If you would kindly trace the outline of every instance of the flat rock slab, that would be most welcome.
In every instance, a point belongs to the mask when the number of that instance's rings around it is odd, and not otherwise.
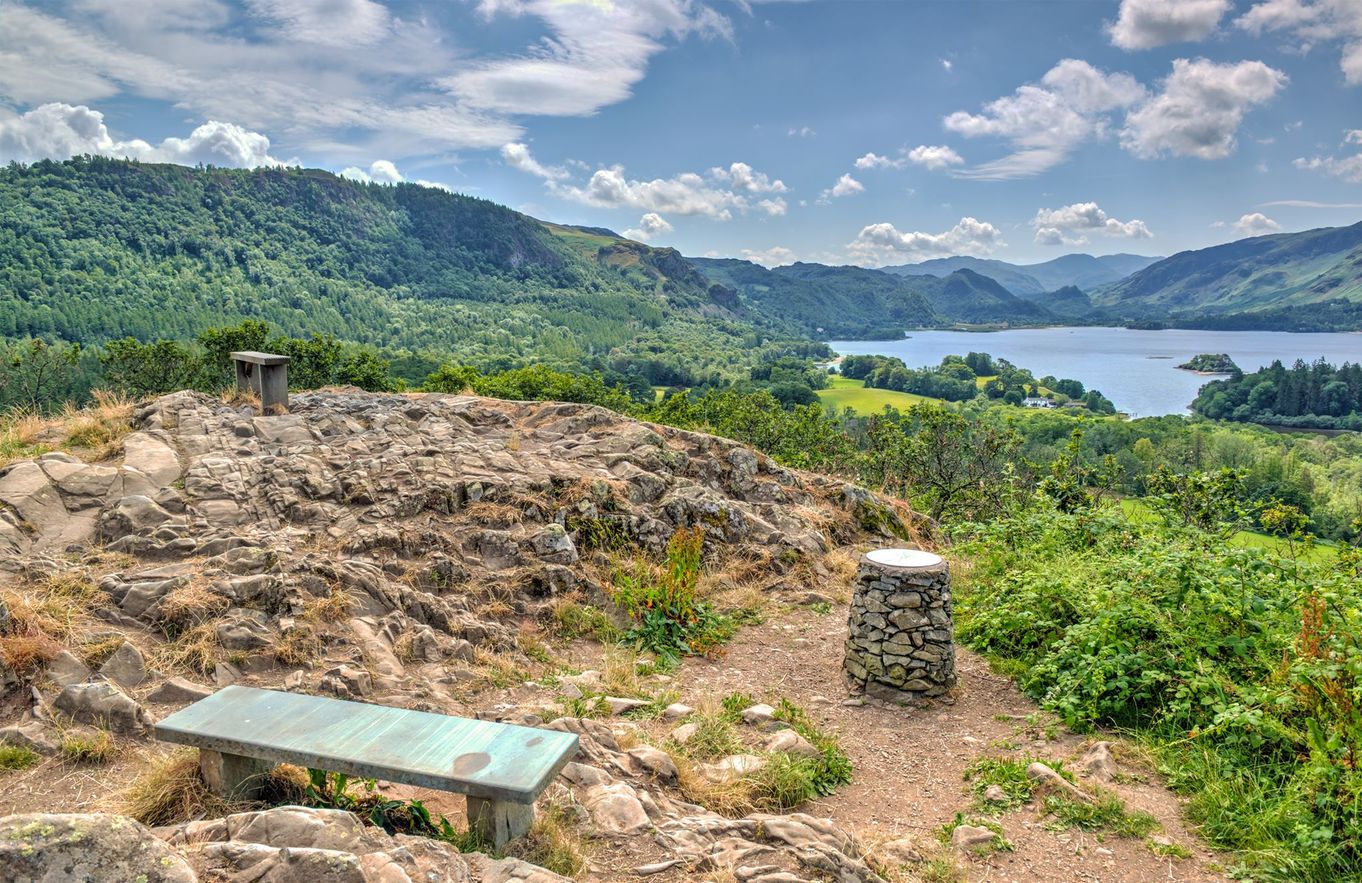
[[[577,750],[578,737],[573,734],[327,698],[242,687],[233,685],[168,717],[155,726],[158,739],[234,754],[459,793],[482,798],[528,804],[550,783]]]

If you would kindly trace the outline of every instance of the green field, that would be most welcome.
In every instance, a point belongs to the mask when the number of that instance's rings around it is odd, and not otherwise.
[[[1288,555],[1290,549],[1289,540],[1281,537],[1249,531],[1240,531],[1231,540],[1233,544],[1249,548],[1261,548]],[[1135,498],[1123,498],[1120,502],[1122,510],[1133,523],[1154,519],[1154,514],[1143,500]],[[1317,562],[1330,560],[1338,551],[1336,546],[1321,543],[1315,545],[1299,559]]]
[[[900,410],[905,410],[916,404],[942,404],[942,400],[904,392],[864,387],[864,381],[850,379],[839,376],[830,376],[828,388],[816,391],[823,403],[840,412],[843,408],[851,408],[857,415],[868,416],[880,413],[888,405]]]

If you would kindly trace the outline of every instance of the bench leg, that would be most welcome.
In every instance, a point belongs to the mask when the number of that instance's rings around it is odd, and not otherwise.
[[[533,805],[486,799],[469,796],[467,800],[467,813],[470,829],[475,829],[491,844],[493,849],[500,850],[509,841],[523,836],[528,833],[533,823],[534,815]]]
[[[229,799],[240,800],[255,799],[263,791],[268,773],[274,768],[275,764],[266,760],[224,753],[208,749],[200,749],[199,757],[201,771],[205,782],[212,793]]]

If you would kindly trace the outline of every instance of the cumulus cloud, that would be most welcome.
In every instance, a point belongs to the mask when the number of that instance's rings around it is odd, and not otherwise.
[[[937,146],[921,145],[914,148],[906,154],[906,159],[911,163],[925,167],[930,170],[938,170],[957,165],[962,165],[965,161],[956,151],[948,146]]]
[[[1078,146],[1089,139],[1106,136],[1110,123],[1109,113],[1135,104],[1145,98],[1146,90],[1129,74],[1104,72],[1081,60],[1065,58],[1045,74],[1039,83],[1021,85],[1014,94],[991,101],[978,114],[960,111],[948,115],[943,122],[946,129],[968,138],[997,137],[1010,142],[1014,152],[1000,159],[956,173],[963,177],[998,180],[1033,176],[1062,162]]]
[[[1282,229],[1279,223],[1260,212],[1243,214],[1233,225],[1238,232],[1246,236],[1257,236],[1276,232]]]
[[[1235,149],[1237,131],[1248,110],[1273,98],[1288,80],[1285,74],[1259,61],[1245,61],[1233,64],[1222,64],[1203,59],[1173,61],[1173,72],[1162,81],[1160,92],[1129,113],[1121,133],[1122,145],[1137,156],[1149,158],[1167,154],[1213,159],[1225,157]]]
[[[47,103],[22,114],[0,119],[0,159],[30,162],[41,159],[66,159],[74,155],[87,154],[188,165],[206,164],[245,168],[293,164],[270,156],[270,138],[230,123],[209,121],[196,128],[186,138],[170,137],[155,145],[140,139],[118,140],[111,135],[100,112],[83,105]]]
[[[760,250],[742,249],[741,253],[745,259],[767,267],[772,267],[792,264],[798,260],[794,251],[782,246],[774,246],[769,248]]]
[[[734,162],[726,169],[718,167],[710,169],[710,177],[728,183],[735,191],[754,194],[771,193],[782,193],[788,191],[786,185],[778,179],[772,180],[767,174],[755,171],[748,163]]]
[[[562,167],[542,165],[532,155],[527,145],[517,142],[503,145],[500,152],[503,160],[510,167],[546,180],[563,180],[570,176],[568,171]]]
[[[1304,53],[1320,43],[1341,43],[1340,66],[1347,82],[1354,84],[1362,83],[1362,3],[1357,0],[1264,0],[1254,4],[1235,21],[1236,26],[1256,35],[1266,32],[1284,32],[1295,38],[1298,50]]]
[[[1117,21],[1107,27],[1113,44],[1126,50],[1143,50],[1171,43],[1201,40],[1211,34],[1230,7],[1230,0],[1122,0]]]
[[[479,62],[436,83],[473,107],[518,114],[589,115],[629,97],[646,72],[650,59],[664,48],[663,38],[683,39],[691,34],[732,39],[732,22],[709,7],[692,0],[653,0],[625,3],[584,0],[481,0],[478,9],[488,20],[502,15],[537,18],[548,28],[550,36],[520,55]]]
[[[407,183],[452,192],[452,188],[443,183],[421,179],[408,179],[400,173],[396,165],[390,161],[381,159],[373,161],[367,170],[352,166],[344,169],[338,174],[342,177],[364,183],[392,184]]]
[[[892,261],[916,260],[960,254],[987,255],[1005,244],[1000,231],[990,223],[980,221],[972,217],[964,217],[951,229],[941,233],[913,232],[901,232],[892,223],[882,222],[864,227],[847,247],[848,255],[858,264],[880,264]]]
[[[642,215],[637,228],[631,228],[623,231],[623,235],[627,238],[645,242],[651,241],[654,237],[672,232],[674,227],[660,215],[654,212],[649,212]]]
[[[1072,204],[1058,209],[1040,209],[1030,223],[1035,230],[1035,240],[1038,244],[1075,246],[1085,244],[1090,233],[1111,237],[1135,239],[1151,238],[1152,234],[1143,220],[1120,221],[1110,216],[1094,202]]]
[[[865,186],[848,173],[843,173],[833,186],[823,191],[820,196],[820,201],[825,203],[834,198],[840,198],[857,194],[864,192]]]
[[[883,169],[891,168],[896,169],[903,168],[907,160],[901,157],[896,159],[880,155],[873,152],[868,152],[855,160],[854,165],[858,170]]]

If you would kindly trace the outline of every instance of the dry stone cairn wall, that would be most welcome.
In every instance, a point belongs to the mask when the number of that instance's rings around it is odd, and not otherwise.
[[[952,613],[948,564],[938,556],[917,550],[884,549],[863,556],[853,587],[844,670],[853,691],[876,698],[894,701],[942,695],[955,684]]]

